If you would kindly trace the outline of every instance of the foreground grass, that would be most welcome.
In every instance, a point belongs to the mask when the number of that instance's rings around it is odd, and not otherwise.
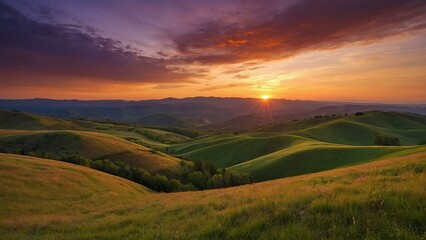
[[[426,239],[426,153],[424,152],[348,168],[219,190],[165,194],[148,193],[143,189],[139,189],[127,182],[118,183],[117,178],[88,169],[64,163],[59,163],[49,160],[2,154],[0,156],[0,178],[3,182],[0,186],[0,236],[4,239]]]

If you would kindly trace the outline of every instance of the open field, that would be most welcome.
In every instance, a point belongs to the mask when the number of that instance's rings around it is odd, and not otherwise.
[[[2,239],[142,239],[310,239],[424,239],[426,235],[426,152],[340,169],[225,189],[196,192],[172,193],[167,194],[147,193],[124,180],[123,184],[117,184],[117,178],[88,169],[64,163],[15,155],[0,154],[0,172],[2,179],[8,179],[0,188],[2,202],[0,206]],[[92,172],[85,175],[80,172]]]

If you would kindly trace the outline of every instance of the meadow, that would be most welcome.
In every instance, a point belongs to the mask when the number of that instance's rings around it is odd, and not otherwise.
[[[225,239],[424,239],[426,235],[426,156],[424,152],[350,167],[231,188],[194,192],[170,193],[152,193],[140,186],[113,176],[75,165],[37,158],[6,154],[0,154],[0,175],[4,181],[0,186],[2,203],[0,209],[2,239]]]

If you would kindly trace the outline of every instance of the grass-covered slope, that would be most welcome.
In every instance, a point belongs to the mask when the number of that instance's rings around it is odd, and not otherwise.
[[[175,117],[170,115],[164,114],[153,114],[155,115],[151,115],[145,116],[135,121],[137,123],[146,126],[150,126],[171,127],[177,127],[181,128],[194,127],[194,124],[193,124],[189,121],[178,118]]]
[[[129,182],[120,180],[92,170],[68,164],[13,155],[0,155],[0,176],[3,181],[0,187],[0,195],[2,202],[0,206],[0,236],[4,239],[165,239],[308,239],[424,239],[426,235],[426,177],[426,152],[357,166],[301,176],[218,190],[164,194],[148,193]]]
[[[28,113],[18,112],[12,111],[0,110],[0,129],[11,129],[30,130],[53,129],[80,129],[80,126],[70,121],[55,118]]]
[[[254,132],[236,135],[224,134],[176,145],[169,148],[172,154],[179,155],[192,160],[200,160],[211,161],[221,168],[230,168],[237,171],[246,171],[252,173],[256,180],[265,180],[314,172],[371,161],[385,157],[404,155],[410,153],[426,151],[425,147],[416,145],[422,140],[426,139],[426,117],[418,115],[378,112],[370,112],[360,116],[339,116],[318,118],[298,121],[285,124],[272,125],[261,128]],[[403,146],[373,146],[373,138],[379,134],[389,135],[399,138]]]
[[[296,135],[320,141],[327,142],[350,145],[373,145],[372,138],[379,134],[391,135],[400,138],[402,145],[414,145],[422,140],[426,140],[426,117],[421,115],[410,114],[390,112],[368,112],[360,116],[351,115],[347,116],[335,116],[304,120],[284,124],[280,124],[268,126],[255,130],[258,132],[281,133]]]
[[[67,120],[55,118],[29,113],[12,111],[0,110],[0,129],[19,130],[83,130],[88,131],[101,132],[116,136],[134,142],[151,147],[160,148],[164,148],[170,144],[182,143],[189,140],[190,138],[179,134],[163,130],[140,127],[141,126],[115,122],[99,122],[84,120]]]
[[[0,209],[1,221],[0,225],[4,227],[11,224],[18,226],[32,227],[38,224],[57,224],[70,220],[71,218],[68,211],[73,211],[75,215],[83,215],[87,213],[85,209],[90,206],[94,207],[101,202],[107,206],[113,206],[118,203],[122,204],[127,201],[142,197],[146,193],[151,192],[151,190],[130,181],[88,168],[67,163],[51,160],[18,155],[4,154],[0,154],[0,176],[1,180],[0,189],[0,197],[2,203]],[[31,214],[29,213],[37,208],[37,214]]]
[[[230,167],[229,169],[237,171],[248,172],[252,173],[256,181],[261,181],[305,174],[354,165],[396,156],[401,156],[413,153],[422,152],[426,152],[426,146],[422,147],[388,147],[370,146],[366,147],[333,145],[325,145],[319,146],[302,144],[291,148],[279,151],[236,165]]]
[[[66,155],[78,155],[92,160],[101,159],[107,159],[113,161],[121,161],[128,165],[141,168],[152,173],[160,173],[172,176],[179,173],[180,169],[179,164],[180,160],[178,159],[135,143],[113,136],[101,133],[85,131],[64,130],[60,131],[47,131],[49,130],[35,131],[0,130],[0,150],[3,152],[12,152],[30,154],[55,158],[60,158]]]
[[[131,124],[111,122],[96,122],[84,120],[65,120],[34,114],[21,112],[0,110],[0,152],[9,152],[33,155],[59,159],[65,155],[79,155],[93,160],[100,159],[107,159],[113,161],[121,161],[130,166],[142,168],[151,173],[158,173],[173,177],[180,173],[179,163],[181,160],[152,149],[165,149],[171,144],[181,143],[190,140],[185,136],[164,130],[145,128]]]
[[[190,138],[182,135],[162,130],[156,129],[145,128],[127,127],[121,127],[115,126],[110,128],[99,130],[97,131],[111,135],[133,142],[146,146],[157,149],[164,149],[171,144],[182,143],[190,140]]]

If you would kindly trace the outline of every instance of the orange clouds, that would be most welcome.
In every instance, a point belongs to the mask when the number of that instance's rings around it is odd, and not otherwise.
[[[253,17],[251,22],[245,22],[240,25],[220,20],[207,22],[198,28],[174,38],[175,45],[182,55],[189,61],[193,61],[205,64],[219,64],[255,60],[261,60],[265,61],[289,57],[305,52],[315,50],[334,49],[345,45],[349,43],[366,42],[425,28],[426,24],[426,2],[419,0],[377,0],[373,1],[367,0],[350,1],[332,0],[302,0],[282,10],[271,10],[271,15],[260,18]]]
[[[95,4],[91,9],[104,17],[115,15],[114,21],[107,18],[96,25],[106,27],[102,29],[90,27],[92,22],[73,24],[59,21],[54,17],[65,13],[51,14],[49,8],[43,8],[43,15],[38,18],[0,2],[0,92],[3,97],[54,97],[94,99],[99,98],[115,98],[136,99],[203,95],[257,97],[263,94],[272,94],[277,97],[327,99],[374,98],[373,88],[387,89],[376,98],[382,101],[395,95],[403,88],[406,100],[413,96],[418,99],[424,99],[418,90],[424,86],[424,65],[413,67],[417,62],[426,62],[424,58],[411,59],[409,55],[401,53],[393,58],[408,59],[405,63],[394,62],[381,65],[377,63],[385,60],[390,56],[381,54],[386,51],[377,51],[375,55],[358,55],[332,56],[333,52],[351,47],[377,43],[386,44],[390,38],[425,34],[426,24],[426,0],[291,0],[287,1],[265,0],[230,1],[222,0],[205,2],[192,0],[177,3],[154,1],[138,5],[144,14],[126,6],[127,0],[106,7],[109,11],[100,13],[97,4],[104,4],[106,0]],[[90,16],[94,23],[101,19],[78,3],[71,2],[58,4],[70,4]],[[314,61],[309,58],[297,58],[317,52],[325,57]],[[410,54],[415,55],[425,43],[417,43],[416,48]],[[398,69],[406,74],[398,79],[393,69]],[[127,24],[118,24],[118,19],[128,19]],[[413,87],[412,94],[405,92]],[[372,70],[381,74],[371,74]],[[116,28],[122,25],[124,30]],[[163,4],[168,6],[165,11]]]

